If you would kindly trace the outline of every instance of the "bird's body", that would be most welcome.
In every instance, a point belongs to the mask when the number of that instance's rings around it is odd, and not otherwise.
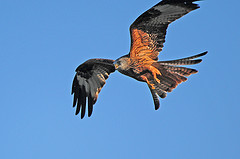
[[[88,105],[88,116],[91,116],[93,110],[93,106],[96,102],[101,89],[104,85],[106,80],[110,74],[116,70],[123,74],[131,77],[139,81],[147,83],[151,92],[154,101],[155,109],[159,109],[160,105],[158,96],[162,98],[166,97],[167,93],[172,91],[179,84],[187,80],[186,76],[197,73],[197,70],[178,66],[179,65],[191,65],[199,63],[203,60],[199,59],[195,59],[206,54],[206,52],[186,58],[168,61],[158,61],[158,56],[163,47],[165,40],[166,31],[169,24],[179,18],[193,10],[194,10],[200,7],[192,2],[197,0],[163,0],[137,18],[134,23],[130,26],[131,40],[131,48],[129,54],[123,56],[114,61],[115,60],[103,59],[90,59],[79,66],[76,70],[76,74],[73,83],[72,92],[74,95],[74,99],[73,106],[77,105],[76,115],[81,111],[81,118],[85,116],[86,105]]]

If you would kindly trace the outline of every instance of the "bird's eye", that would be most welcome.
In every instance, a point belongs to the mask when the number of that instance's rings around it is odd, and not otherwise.
[[[120,65],[121,65],[121,61],[118,61],[117,64]]]

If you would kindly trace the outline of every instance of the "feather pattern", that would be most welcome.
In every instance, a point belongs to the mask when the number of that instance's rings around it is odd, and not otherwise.
[[[76,115],[80,113],[81,110],[81,117],[82,119],[85,115],[86,108],[86,104],[88,104],[88,116],[90,117],[92,113],[93,109],[93,105],[96,103],[98,96],[108,77],[110,73],[114,72],[115,68],[113,64],[114,60],[102,59],[90,59],[84,63],[79,66],[76,70],[76,74],[73,81],[72,90],[72,94],[74,94],[73,105],[74,108],[77,104],[76,113]]]
[[[173,60],[165,61],[160,61],[158,62],[164,65],[191,65],[200,63],[202,60],[203,59],[195,59],[198,58],[207,54],[208,53],[207,51],[196,55],[185,58]]]
[[[157,92],[156,93],[155,89],[152,89],[151,86],[148,85],[149,88],[153,98],[155,109],[156,110],[158,110],[160,106],[160,103]]]
[[[160,107],[159,97],[164,98],[166,97],[168,92],[172,92],[179,84],[187,80],[187,76],[198,72],[196,70],[191,68],[183,67],[185,65],[191,65],[200,63],[202,60],[197,58],[207,54],[207,52],[185,58],[175,60],[163,61],[158,61],[159,52],[162,51],[168,26],[169,24],[192,11],[199,8],[198,4],[192,3],[198,0],[163,0],[142,14],[134,21],[130,27],[131,41],[131,48],[129,54],[128,54],[117,59],[116,61],[107,59],[91,59],[78,66],[73,82],[72,89],[72,94],[74,94],[73,101],[73,107],[76,107],[76,115],[81,112],[81,119],[85,116],[86,109],[88,109],[88,116],[91,117],[93,110],[93,106],[96,102],[98,98],[98,95],[105,84],[110,74],[115,71],[115,68],[121,73],[142,82],[146,82],[151,92],[156,110]],[[85,108],[87,104],[89,108]]]
[[[165,41],[166,30],[167,30],[169,24],[190,12],[200,7],[197,4],[191,3],[197,0],[163,0],[148,10],[138,17],[130,27],[131,39],[131,46],[130,57],[149,58],[157,61],[159,52],[162,51],[163,45]]]
[[[167,96],[167,92],[171,92],[173,89],[177,87],[177,85],[187,80],[186,76],[189,76],[198,72],[197,70],[190,68],[183,67],[177,66],[175,65],[187,65],[200,63],[203,60],[199,59],[195,60],[195,59],[205,55],[208,53],[206,52],[200,54],[189,57],[176,60],[166,61],[159,61],[152,64],[152,66],[153,66],[159,70],[162,73],[156,77],[160,80],[159,84],[156,79],[149,73],[145,76],[149,79],[148,80],[153,87],[151,87],[148,85],[152,93],[152,95],[154,102],[155,103],[156,103],[156,93],[159,97],[164,98]],[[156,104],[155,104],[155,108],[156,108]]]

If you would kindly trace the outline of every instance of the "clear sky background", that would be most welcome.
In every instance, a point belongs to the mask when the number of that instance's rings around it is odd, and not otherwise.
[[[165,46],[159,58],[163,60],[169,60],[193,55],[208,50],[209,54],[204,57],[202,63],[192,67],[199,70],[199,73],[191,76],[188,81],[180,85],[162,101],[160,110],[155,111],[151,95],[146,84],[134,80],[117,72],[111,75],[101,92],[93,113],[92,117],[81,120],[79,116],[74,116],[75,110],[72,106],[71,86],[76,67],[87,59],[99,57],[115,59],[129,52],[130,44],[129,26],[140,14],[159,2],[158,0],[106,0],[98,1],[76,0],[0,0],[0,142],[0,159],[67,159],[71,158],[90,159],[177,159],[214,159],[240,159],[240,138],[239,69],[239,63],[240,55],[239,50],[240,40],[239,1],[209,0],[198,2],[201,7],[173,23],[168,29]]]

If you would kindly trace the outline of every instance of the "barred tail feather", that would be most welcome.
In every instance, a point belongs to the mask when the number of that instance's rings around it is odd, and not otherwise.
[[[163,67],[165,68],[165,69],[172,73],[176,73],[183,76],[189,76],[189,75],[197,73],[198,71],[194,69],[183,67],[169,66],[167,65]]]
[[[200,63],[203,60],[199,59],[195,59],[202,56],[203,56],[207,54],[207,52],[205,52],[200,54],[189,57],[176,60],[166,61],[159,61],[152,64],[152,66],[153,66],[158,69],[161,73],[161,75],[157,75],[157,77],[160,81],[160,83],[157,82],[153,77],[149,77],[149,81],[153,86],[154,87],[149,87],[153,97],[155,106],[155,109],[158,109],[156,95],[157,95],[162,98],[164,98],[167,96],[167,92],[171,92],[173,89],[177,87],[177,85],[187,80],[187,76],[189,76],[198,72],[196,69],[189,68],[178,66],[176,65],[191,65]]]
[[[190,65],[197,64],[203,61],[201,60],[203,59],[195,59],[198,58],[207,54],[208,53],[207,51],[196,55],[185,58],[175,60],[165,61],[159,61],[159,63],[161,63],[163,65]]]
[[[152,90],[151,86],[148,85],[153,98],[154,103],[155,107],[155,110],[159,109],[160,105],[160,103],[157,92],[153,89]]]

